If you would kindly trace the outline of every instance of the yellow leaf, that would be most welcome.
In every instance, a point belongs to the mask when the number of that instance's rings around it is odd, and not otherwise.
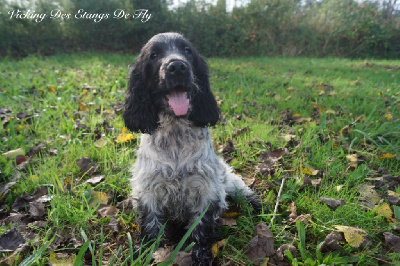
[[[299,118],[303,116],[299,113],[295,113],[294,115],[293,113],[293,117]]]
[[[313,176],[317,175],[319,172],[320,171],[312,168],[313,167],[307,166],[303,168],[302,167],[301,171],[303,174]]]
[[[50,253],[49,260],[49,264],[55,266],[73,266],[76,259],[76,255],[74,254],[69,254],[69,255],[65,253],[61,254],[56,254],[56,253],[51,251]]]
[[[236,95],[237,93],[238,95],[242,93],[242,89],[241,91],[240,89],[236,91]]]
[[[134,134],[128,133],[121,133],[121,134],[117,136],[117,138],[116,142],[120,143],[124,143],[135,139],[136,138],[132,135]]]
[[[367,234],[365,231],[359,228],[346,226],[336,225],[333,226],[338,230],[336,231],[343,232],[344,234],[345,240],[348,242],[349,246],[356,248],[360,247],[360,246],[364,241]]]
[[[107,204],[109,199],[106,193],[102,192],[100,192],[92,190],[92,194],[91,192],[92,197],[91,198],[89,204],[91,207],[95,207],[101,204]]]
[[[349,163],[350,166],[356,168],[358,167],[358,158],[357,154],[348,154],[347,156],[346,154],[346,159]]]
[[[377,158],[382,159],[391,159],[397,157],[397,154],[385,153],[377,156],[379,157]]]
[[[129,130],[125,127],[124,127],[121,129],[121,133],[127,133],[128,131]]]
[[[84,104],[83,102],[79,101],[79,110],[82,111],[87,111],[89,109],[88,105]]]
[[[384,116],[386,120],[390,120],[393,119],[393,115],[390,113],[386,113]]]
[[[376,215],[381,215],[386,218],[389,223],[396,221],[393,218],[393,212],[390,207],[387,203],[384,203],[376,207]]]
[[[221,240],[213,244],[211,249],[213,258],[215,258],[217,255],[220,248],[223,247],[226,241],[226,239],[222,239],[224,240]]]
[[[236,212],[227,212],[229,213],[225,213],[221,216],[224,218],[233,218],[237,217],[240,213]]]
[[[56,88],[53,86],[51,86],[48,90],[49,92],[54,93],[56,92]]]

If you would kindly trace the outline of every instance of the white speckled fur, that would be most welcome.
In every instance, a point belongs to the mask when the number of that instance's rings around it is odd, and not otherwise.
[[[240,191],[245,195],[253,193],[222,159],[215,154],[208,127],[201,128],[192,126],[190,120],[162,115],[159,128],[153,135],[142,134],[139,150],[137,152],[137,159],[132,170],[131,188],[134,201],[139,199],[151,211],[160,215],[167,211],[169,217],[178,220],[183,220],[192,213],[201,213],[211,201],[217,201],[222,209],[227,207],[226,198],[227,194],[233,195]]]

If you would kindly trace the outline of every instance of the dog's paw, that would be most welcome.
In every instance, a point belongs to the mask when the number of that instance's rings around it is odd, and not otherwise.
[[[207,266],[211,265],[212,258],[211,247],[200,247],[196,245],[195,245],[192,250],[192,265],[201,266]]]

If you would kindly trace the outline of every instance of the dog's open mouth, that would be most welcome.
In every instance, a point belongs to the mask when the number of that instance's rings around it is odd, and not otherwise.
[[[177,116],[183,116],[187,114],[189,109],[189,100],[188,93],[184,91],[179,90],[175,90],[170,93],[171,94],[166,95],[167,100],[170,108],[174,113]]]

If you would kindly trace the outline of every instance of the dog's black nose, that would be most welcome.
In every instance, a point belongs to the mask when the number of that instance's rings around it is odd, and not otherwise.
[[[187,70],[187,67],[184,62],[180,61],[173,61],[167,66],[167,70],[170,74],[174,75],[178,75],[185,74]]]

